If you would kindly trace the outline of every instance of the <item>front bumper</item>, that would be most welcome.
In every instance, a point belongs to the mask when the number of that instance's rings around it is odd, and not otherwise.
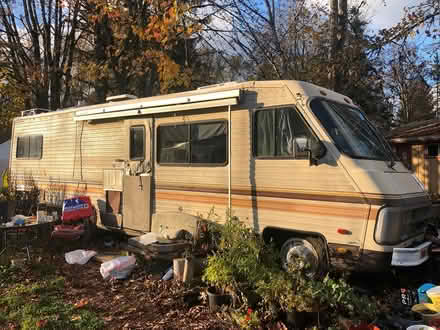
[[[393,250],[391,264],[393,266],[401,266],[405,267],[416,266],[420,265],[429,259],[429,253],[430,247],[432,243],[430,242],[425,242],[417,246],[409,248],[394,248]]]

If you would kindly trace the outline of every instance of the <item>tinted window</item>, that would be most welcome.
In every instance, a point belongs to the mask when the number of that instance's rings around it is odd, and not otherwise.
[[[438,155],[438,144],[430,144],[432,145],[428,145],[428,156],[431,157],[437,157]]]
[[[189,125],[174,125],[172,126],[159,126],[158,131],[158,136],[159,146],[158,151],[159,155],[158,160],[159,163],[189,163]]]
[[[16,158],[22,158],[41,159],[42,155],[43,140],[43,136],[39,135],[40,136],[23,136],[17,138],[17,143]]]
[[[158,126],[158,162],[168,164],[178,163],[191,164],[225,164],[227,151],[227,130],[226,122],[207,122],[203,123],[198,123]]]
[[[18,137],[17,140],[17,145],[16,158],[23,158],[28,156],[25,156],[29,154],[28,148],[29,150],[28,137]]]
[[[43,137],[41,136],[30,136],[29,139],[29,157],[32,158],[41,158],[42,150],[42,145]]]
[[[194,163],[217,164],[222,164],[226,163],[227,135],[225,122],[217,122],[215,123],[209,123],[191,124],[191,141],[190,145],[191,149],[191,162]]]
[[[145,127],[143,126],[135,126],[130,128],[130,160],[144,159],[145,157]]]
[[[254,152],[257,157],[271,157],[306,158],[307,154],[306,150],[310,147],[311,141],[316,139],[301,117],[294,108],[278,108],[277,109],[261,110],[256,112],[255,117],[254,137],[255,141]]]
[[[351,157],[356,158],[380,160],[393,160],[393,153],[386,140],[378,130],[371,124],[363,113],[359,109],[327,100],[315,99],[310,103],[312,110],[335,143],[336,147],[343,153]]]

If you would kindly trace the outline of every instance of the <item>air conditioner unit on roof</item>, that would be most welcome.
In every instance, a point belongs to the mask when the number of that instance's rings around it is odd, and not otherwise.
[[[110,96],[106,98],[106,102],[115,102],[122,101],[126,100],[137,99],[137,96],[129,94],[124,94],[120,95]]]
[[[35,115],[42,113],[46,113],[50,111],[48,109],[36,108],[32,108],[34,109],[30,109],[22,111],[21,110],[21,115],[22,117],[26,116],[30,116]]]

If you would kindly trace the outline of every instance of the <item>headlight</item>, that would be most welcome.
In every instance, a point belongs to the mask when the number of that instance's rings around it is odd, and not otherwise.
[[[400,242],[407,237],[402,237],[402,233],[405,223],[404,214],[402,214],[402,209],[399,207],[386,207],[381,209],[378,216],[375,231],[375,240],[378,244],[387,245],[391,245],[396,244]]]

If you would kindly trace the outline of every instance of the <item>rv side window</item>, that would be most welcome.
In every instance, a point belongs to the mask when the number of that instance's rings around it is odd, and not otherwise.
[[[428,150],[428,157],[437,157],[439,154],[439,144],[431,144],[427,146]]]
[[[130,127],[130,160],[143,160],[145,157],[145,127],[143,126],[132,126],[134,127]]]
[[[17,143],[16,158],[39,159],[43,158],[42,157],[43,136],[39,135],[40,136],[23,136],[17,138]]]
[[[269,158],[291,158],[302,159],[307,157],[306,149],[310,148],[311,140],[316,139],[304,121],[294,108],[278,108],[274,109],[260,110],[255,113],[254,126],[254,153],[256,157]]]
[[[158,152],[157,159],[160,164],[195,164],[218,165],[225,165],[227,161],[227,125],[225,121],[205,122],[187,124],[167,125],[162,125],[158,127]]]

